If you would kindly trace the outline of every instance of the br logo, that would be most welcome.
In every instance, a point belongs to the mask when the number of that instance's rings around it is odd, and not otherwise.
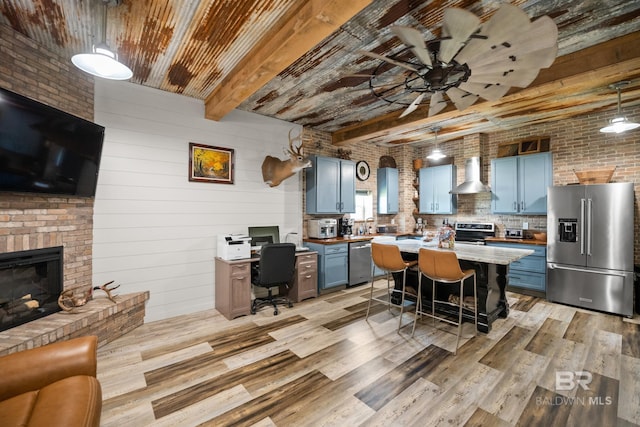
[[[592,383],[592,373],[585,371],[556,371],[555,387],[557,391],[565,391],[572,390],[579,386],[584,390],[589,390],[588,384]]]

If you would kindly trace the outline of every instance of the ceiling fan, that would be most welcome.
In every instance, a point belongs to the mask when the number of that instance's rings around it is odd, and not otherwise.
[[[544,16],[531,22],[525,12],[513,5],[503,4],[484,25],[474,13],[458,8],[448,8],[444,12],[441,38],[426,41],[419,30],[404,26],[391,26],[391,32],[406,46],[398,52],[390,55],[382,55],[369,51],[359,51],[364,55],[382,61],[369,77],[369,89],[374,96],[389,103],[407,106],[399,117],[404,117],[417,109],[425,100],[429,101],[428,117],[435,115],[445,108],[449,99],[461,111],[472,105],[480,98],[490,101],[497,100],[506,94],[511,87],[527,87],[536,78],[540,69],[549,67],[557,56],[557,27],[551,18]]]

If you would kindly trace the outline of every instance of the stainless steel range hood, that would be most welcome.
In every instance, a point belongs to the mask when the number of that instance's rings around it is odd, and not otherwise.
[[[465,181],[450,192],[452,194],[473,194],[478,193],[491,192],[490,187],[481,181],[482,163],[480,157],[471,157],[466,160],[465,165]]]

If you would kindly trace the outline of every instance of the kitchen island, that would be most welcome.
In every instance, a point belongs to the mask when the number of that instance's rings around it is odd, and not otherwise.
[[[509,308],[506,296],[507,275],[509,264],[533,253],[532,250],[457,243],[453,250],[456,254],[463,269],[472,268],[476,270],[478,298],[478,330],[482,332],[490,332],[492,322],[499,318],[506,318],[509,312]],[[397,245],[406,259],[416,259],[421,247],[443,251],[452,249],[439,249],[434,242],[425,242],[421,240],[406,239],[383,243]],[[423,280],[423,295],[425,295],[424,306],[430,308],[431,292],[430,282]],[[417,290],[418,282],[418,272],[407,272],[407,286],[412,287]],[[437,306],[435,310],[447,314],[457,314],[457,308],[450,306],[446,307]],[[394,274],[394,278],[397,288],[402,286],[402,274]],[[465,283],[465,295],[473,295],[472,283]],[[469,321],[473,321],[473,313],[469,310],[464,310],[464,318]],[[426,282],[430,286],[424,286]]]

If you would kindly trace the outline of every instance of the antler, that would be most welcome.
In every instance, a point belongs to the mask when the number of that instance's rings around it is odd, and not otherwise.
[[[115,299],[115,295],[112,295],[111,292],[120,287],[120,285],[112,286],[114,287],[110,287],[108,286],[114,282],[115,281],[111,281],[107,283],[106,283],[101,286],[97,287],[94,287],[93,290],[100,290],[104,291],[107,295],[108,299],[114,303],[116,303]]]
[[[57,302],[60,308],[65,311],[70,312],[74,310],[74,309],[87,303],[90,296],[90,291],[86,292],[82,295],[75,295],[73,289],[69,289],[64,291],[60,294]]]
[[[75,306],[72,299],[73,294],[73,290],[66,290],[61,293],[58,299],[58,304],[61,309],[68,312],[72,311],[75,307]]]
[[[300,133],[299,135],[294,138],[291,137],[291,133],[293,129],[290,130],[288,135],[289,141],[289,146],[288,153],[295,156],[303,156],[302,152],[302,148],[303,144],[302,137],[304,133],[304,128],[303,128]],[[292,146],[294,141],[300,141],[300,145],[296,147]]]

